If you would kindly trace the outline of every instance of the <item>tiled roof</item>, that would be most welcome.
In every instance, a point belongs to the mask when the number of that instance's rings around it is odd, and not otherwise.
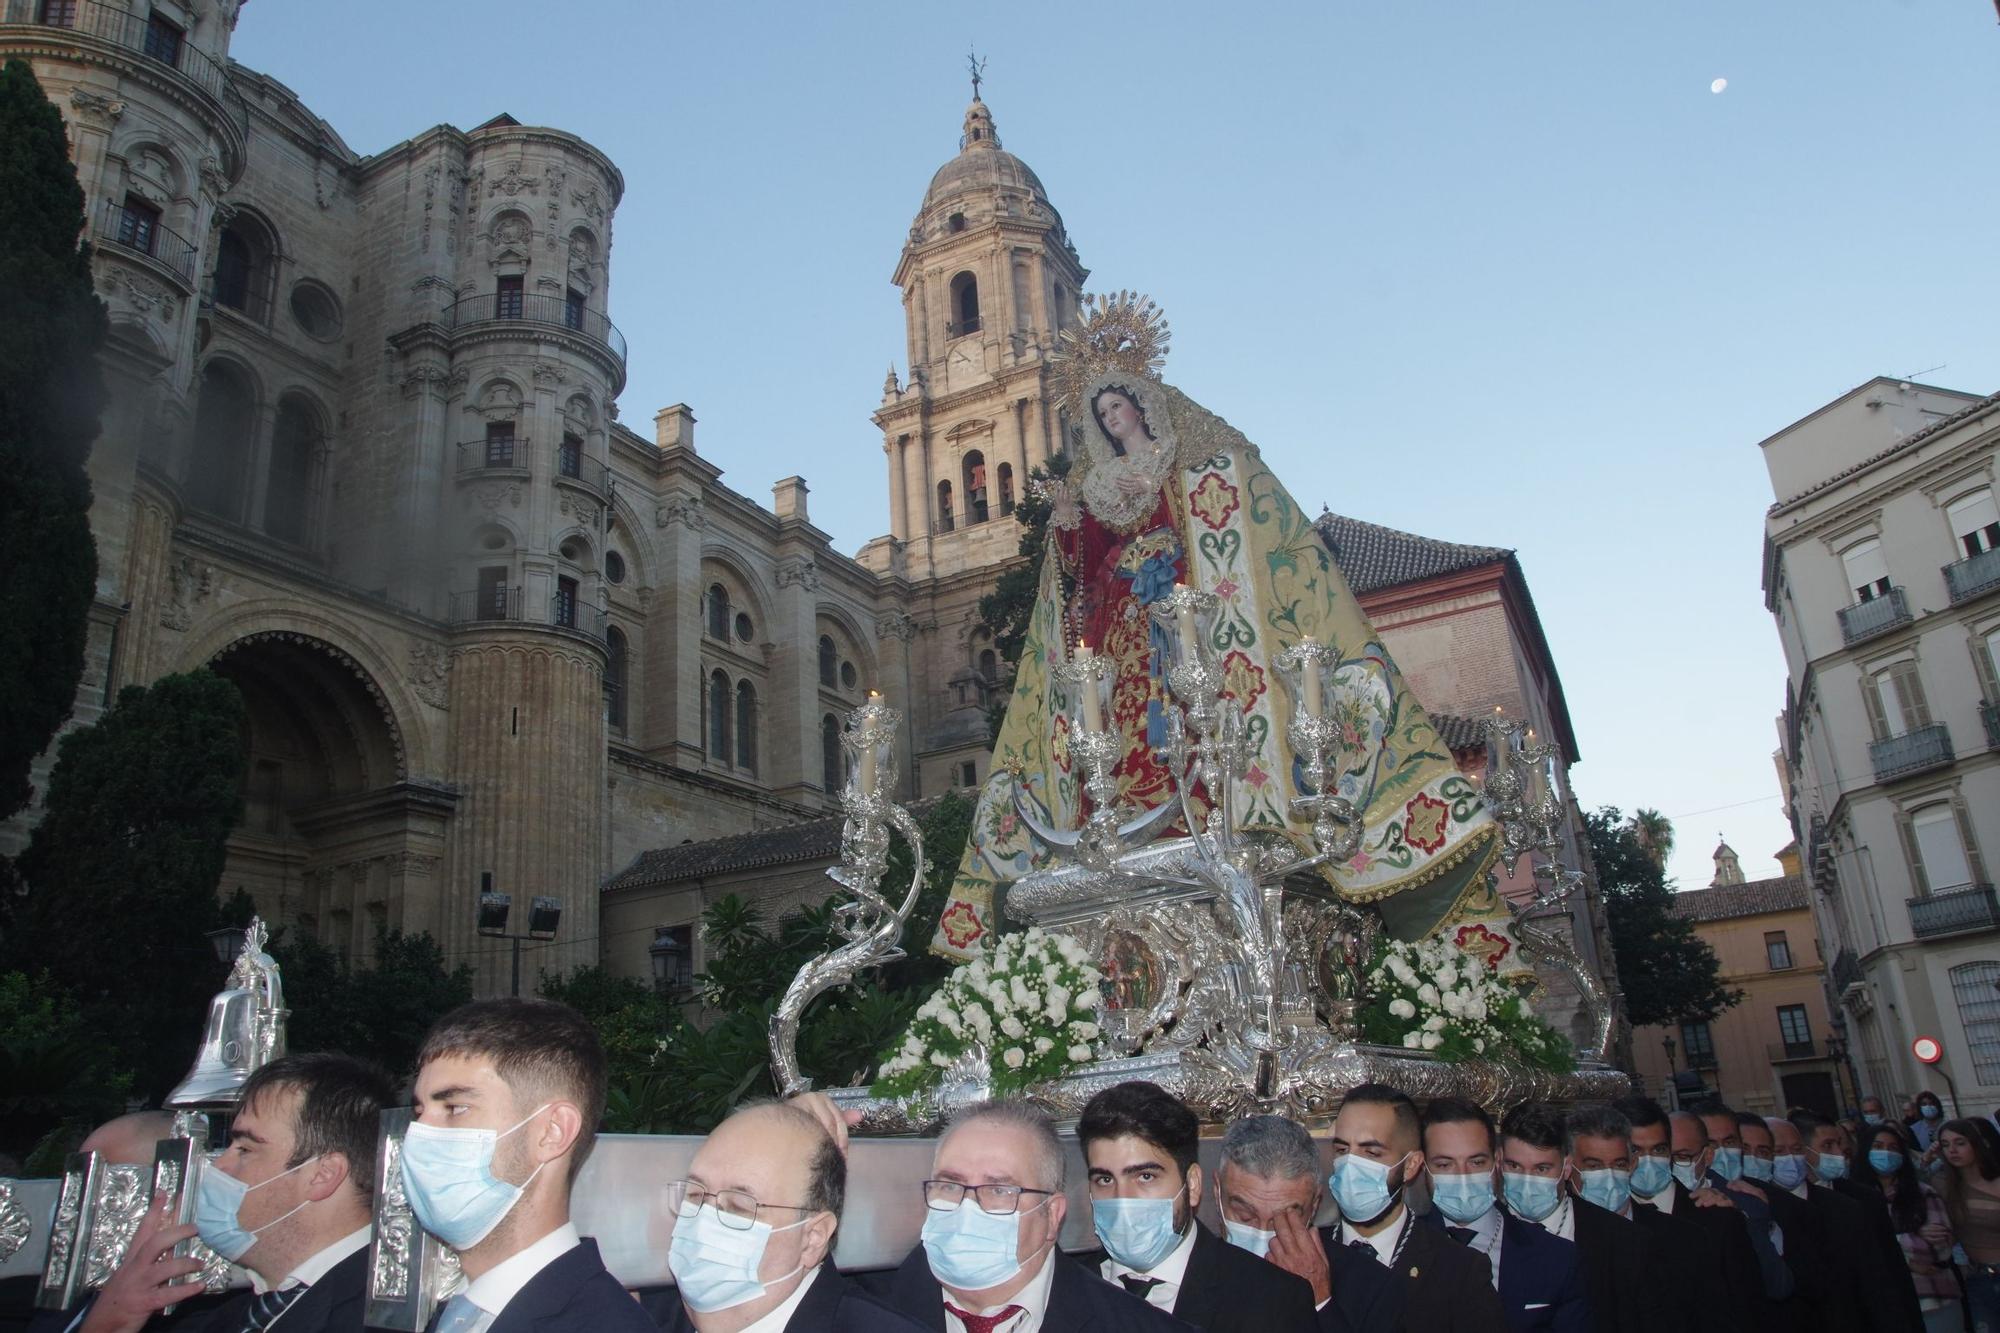
[[[822,859],[830,861],[839,856],[844,816],[837,815],[788,825],[646,851],[606,883],[605,892],[636,888],[689,879]],[[935,797],[905,807],[920,822],[936,803]]]
[[[1449,748],[1454,751],[1484,750],[1486,744],[1486,736],[1483,719],[1444,714],[1432,714],[1430,719]]]
[[[1995,394],[1968,405],[1957,412],[1941,418],[1900,438],[1884,450],[1817,482],[1797,493],[1774,502],[1767,510],[1767,517],[1774,516],[1793,505],[1841,482],[1962,423],[1969,418],[2000,404],[2000,394]]]
[[[1357,595],[1510,559],[1514,553],[1506,548],[1460,544],[1436,540],[1325,511],[1315,525],[1350,586]]]
[[[1804,878],[1794,876],[1760,880],[1676,893],[1672,908],[1676,916],[1696,923],[1807,909],[1807,896]]]

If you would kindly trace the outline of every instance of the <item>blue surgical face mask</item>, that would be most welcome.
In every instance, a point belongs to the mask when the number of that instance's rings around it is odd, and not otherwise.
[[[1904,1155],[1899,1149],[1870,1149],[1867,1155],[1870,1165],[1880,1175],[1891,1175],[1899,1171],[1904,1161]]]
[[[1773,1183],[1786,1190],[1794,1190],[1807,1179],[1807,1164],[1803,1154],[1788,1153],[1776,1156],[1771,1164]]]
[[[1821,1182],[1827,1184],[1847,1178],[1849,1173],[1849,1163],[1846,1157],[1837,1153],[1821,1153],[1813,1165],[1813,1172]]]
[[[669,1249],[668,1266],[675,1277],[681,1301],[691,1310],[704,1314],[731,1308],[761,1297],[770,1286],[781,1283],[803,1271],[802,1265],[766,1283],[758,1276],[771,1235],[807,1224],[811,1216],[777,1229],[759,1220],[740,1230],[725,1224],[712,1202],[703,1202],[695,1211],[680,1210]]]
[[[967,1195],[954,1210],[927,1209],[920,1235],[931,1271],[942,1284],[960,1291],[979,1291],[1001,1285],[1019,1273],[1026,1263],[1018,1255],[1021,1212],[1001,1215],[985,1213],[974,1198]]]
[[[1864,1113],[1862,1118],[1865,1123],[1870,1126],[1878,1126],[1883,1123],[1884,1117],[1878,1113]]]
[[[1462,1174],[1431,1173],[1430,1192],[1434,1206],[1454,1224],[1469,1225],[1485,1215],[1494,1206],[1496,1197],[1492,1174],[1489,1170]]]
[[[1925,1104],[1920,1107],[1920,1113],[1924,1119],[1937,1119],[1941,1114],[1941,1108],[1935,1105]]]
[[[1232,1244],[1260,1258],[1267,1256],[1271,1242],[1275,1239],[1276,1232],[1264,1230],[1224,1218],[1227,1240]]]
[[[1636,1158],[1631,1174],[1630,1186],[1633,1193],[1648,1199],[1655,1197],[1667,1189],[1674,1177],[1673,1167],[1670,1159],[1651,1155],[1643,1155]],[[1691,1176],[1693,1164],[1689,1164]]]
[[[1348,1152],[1337,1160],[1329,1180],[1329,1185],[1343,1220],[1352,1225],[1368,1225],[1378,1220],[1394,1206],[1402,1190],[1402,1182],[1391,1183],[1395,1167]]]
[[[1612,1212],[1622,1213],[1630,1202],[1632,1171],[1612,1168],[1583,1170],[1579,1172],[1578,1193],[1586,1201]]]
[[[200,1240],[225,1259],[234,1262],[241,1259],[254,1245],[256,1237],[305,1207],[311,1200],[302,1201],[292,1209],[253,1231],[242,1228],[239,1219],[240,1208],[247,1195],[313,1164],[319,1159],[315,1156],[252,1187],[226,1173],[211,1160],[203,1165],[197,1178],[195,1197],[195,1222]]]
[[[492,1233],[542,1168],[540,1164],[520,1186],[498,1180],[491,1171],[498,1139],[516,1132],[548,1108],[545,1104],[506,1130],[437,1127],[423,1122],[410,1123],[402,1144],[401,1159],[406,1195],[420,1226],[458,1251],[477,1245]]]
[[[1741,1163],[1743,1176],[1749,1180],[1768,1183],[1773,1180],[1774,1166],[1772,1161],[1753,1155],[1744,1155]]]
[[[1503,1192],[1509,1210],[1526,1221],[1541,1222],[1555,1212],[1560,1202],[1560,1176],[1535,1176],[1511,1172],[1503,1172]]]
[[[1697,1163],[1693,1161],[1675,1161],[1671,1168],[1672,1175],[1685,1189],[1692,1191],[1701,1187],[1701,1177],[1697,1169]]]
[[[1740,1147],[1719,1146],[1715,1148],[1710,1169],[1725,1182],[1732,1181],[1740,1178],[1745,1174],[1744,1155]]]
[[[1168,1256],[1183,1239],[1183,1234],[1176,1229],[1177,1196],[1173,1198],[1109,1198],[1092,1200],[1093,1226],[1107,1253],[1118,1263],[1137,1272],[1148,1272]]]

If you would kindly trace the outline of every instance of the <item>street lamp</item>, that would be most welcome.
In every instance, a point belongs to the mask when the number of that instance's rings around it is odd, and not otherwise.
[[[1662,1035],[1662,1041],[1667,1063],[1667,1072],[1666,1085],[1673,1093],[1672,1099],[1676,1104],[1674,1109],[1678,1109],[1678,1091],[1674,1082],[1676,1051],[1676,1042],[1670,1032]]]
[[[649,949],[653,975],[657,993],[671,994],[680,990],[685,977],[686,950],[683,945],[677,927],[656,926],[656,936]]]
[[[512,942],[512,978],[511,995],[520,995],[520,971],[521,945],[524,940],[548,941],[555,937],[562,912],[561,899],[551,896],[538,895],[530,899],[527,934],[510,933],[506,930],[511,911],[511,894],[483,890],[479,896],[476,917],[477,932],[482,936],[507,939]]]
[[[232,965],[244,941],[244,929],[240,927],[225,927],[205,932],[216,960],[225,965]]]

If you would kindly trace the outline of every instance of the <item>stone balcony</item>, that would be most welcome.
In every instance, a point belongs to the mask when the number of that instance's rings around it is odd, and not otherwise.
[[[516,323],[564,330],[607,349],[622,371],[627,361],[626,337],[604,316],[564,297],[514,292],[485,294],[461,299],[443,311],[438,322],[459,333],[480,326]]]

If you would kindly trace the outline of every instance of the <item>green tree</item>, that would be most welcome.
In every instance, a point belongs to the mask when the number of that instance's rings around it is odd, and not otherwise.
[[[16,971],[0,973],[0,1150],[27,1161],[42,1156],[36,1149],[55,1140],[79,1139],[90,1127],[122,1111],[131,1083],[130,1075],[116,1070],[111,1053],[73,999],[43,974],[32,976]]]
[[[73,995],[136,1077],[135,1092],[151,1098],[164,1094],[187,1068],[207,1005],[222,978],[205,934],[217,921],[216,889],[226,857],[226,841],[241,815],[243,703],[233,683],[202,669],[126,690],[97,723],[64,736],[49,780],[45,814],[18,863],[24,890],[11,900],[4,947],[7,965],[26,971],[46,970],[55,984]]]
[[[996,650],[1004,665],[1003,679],[1011,678],[1026,636],[1038,590],[1041,563],[1047,546],[1051,504],[1040,494],[1045,483],[1066,478],[1071,468],[1068,454],[1059,452],[1033,470],[1013,513],[1022,526],[1017,550],[1020,557],[1002,572],[991,591],[979,600],[979,618],[993,631]],[[1001,690],[990,711],[989,720],[993,735],[997,737],[1011,694]]]
[[[1695,932],[1693,923],[1672,913],[1674,892],[1633,825],[1614,807],[1604,807],[1586,816],[1590,848],[1604,904],[1628,1019],[1635,1026],[1712,1019],[1742,998],[1742,992],[1723,986],[1715,953]]]
[[[367,1056],[398,1077],[414,1075],[417,1052],[430,1027],[442,1016],[472,999],[473,971],[469,964],[447,969],[444,953],[427,931],[411,935],[396,929],[378,933],[374,955],[362,966],[350,968],[343,956],[313,938],[275,944],[270,950],[282,969],[290,1017],[287,1046],[294,1051],[342,1051]]]
[[[105,309],[92,290],[89,247],[79,240],[85,226],[84,197],[69,157],[63,121],[24,61],[9,61],[0,71],[0,568],[8,576],[0,582],[0,817],[21,808],[30,798],[29,768],[69,715],[82,672],[89,610],[95,591],[97,556],[89,525],[91,490],[85,464],[97,434],[105,393],[97,358],[109,330]]]
[[[593,1023],[606,1049],[611,1084],[623,1084],[651,1073],[661,1044],[685,1022],[679,1007],[649,985],[634,978],[617,976],[598,964],[578,968],[566,977],[542,971],[538,988],[540,996],[569,1005]]]
[[[1655,863],[1663,869],[1670,859],[1675,845],[1675,833],[1671,822],[1657,810],[1640,808],[1632,816],[1630,825],[1642,848]]]

